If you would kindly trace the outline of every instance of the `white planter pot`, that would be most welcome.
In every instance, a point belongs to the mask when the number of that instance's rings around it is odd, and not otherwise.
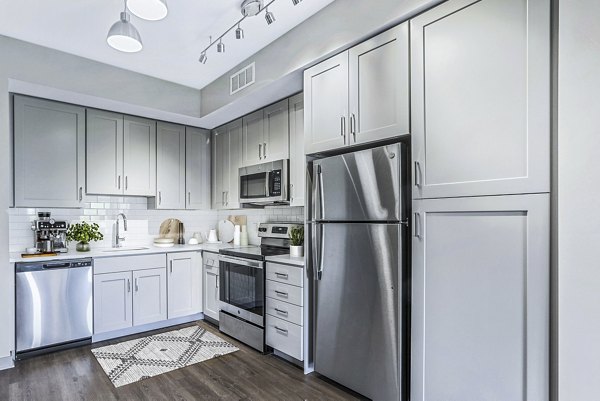
[[[290,246],[290,256],[295,257],[303,257],[304,255],[304,246]]]

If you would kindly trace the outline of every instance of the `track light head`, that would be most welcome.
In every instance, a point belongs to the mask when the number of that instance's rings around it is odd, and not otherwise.
[[[295,6],[302,2],[302,0],[292,0],[293,5]]]
[[[207,57],[206,52],[202,52],[200,58],[199,57],[199,62],[203,64],[206,64],[207,60]]]
[[[237,40],[245,38],[244,37],[244,32],[242,28],[241,28],[239,24],[235,32],[235,36]]]
[[[266,10],[265,17],[265,19],[268,25],[270,25],[274,22],[276,21],[274,14],[272,12],[268,11],[268,7]]]
[[[224,53],[225,51],[225,45],[226,44],[222,43],[222,39],[220,39],[218,44],[217,45],[217,52],[220,53]]]

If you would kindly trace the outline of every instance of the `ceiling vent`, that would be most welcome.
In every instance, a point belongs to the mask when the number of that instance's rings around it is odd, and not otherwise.
[[[230,76],[230,96],[242,90],[255,83],[255,64],[254,62],[247,66]]]

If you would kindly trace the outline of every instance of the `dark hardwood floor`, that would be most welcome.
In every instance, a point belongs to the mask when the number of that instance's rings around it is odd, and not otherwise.
[[[221,333],[213,326],[204,322],[197,322],[202,326],[226,339],[238,347],[239,351],[138,382],[118,388],[114,387],[90,351],[92,347],[86,346],[45,355],[17,362],[15,368],[0,371],[0,400],[30,400],[41,401],[100,400],[104,401],[117,400],[225,400],[358,400],[355,396],[313,374],[305,376],[301,369],[273,355],[263,355]],[[104,345],[175,329],[169,328],[150,333],[93,344],[93,348]]]

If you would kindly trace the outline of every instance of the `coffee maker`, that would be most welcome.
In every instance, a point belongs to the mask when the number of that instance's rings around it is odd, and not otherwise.
[[[38,212],[38,219],[32,223],[32,227],[34,240],[34,245],[39,252],[46,253],[52,252],[63,253],[69,252],[66,244],[66,235],[69,224],[65,221],[56,221],[51,218],[51,212]]]

